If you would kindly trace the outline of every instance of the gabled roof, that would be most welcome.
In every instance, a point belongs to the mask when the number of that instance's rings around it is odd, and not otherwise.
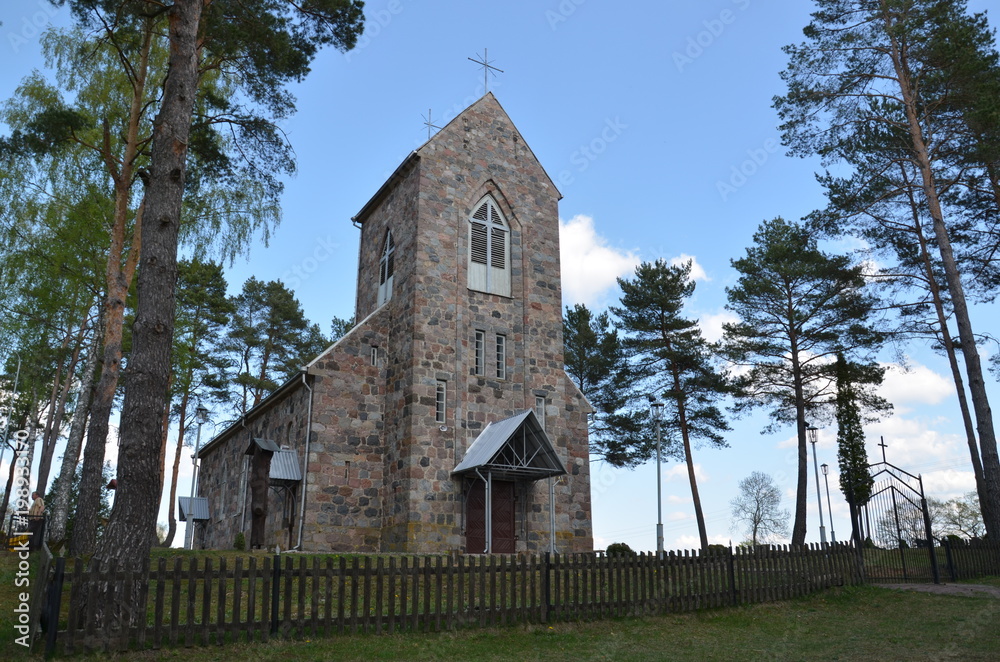
[[[186,522],[189,517],[193,521],[206,521],[210,519],[208,505],[208,499],[204,497],[178,497],[179,513],[179,521]]]
[[[466,113],[484,104],[492,103],[496,105],[498,112],[516,130],[516,126],[492,92],[486,92],[483,96],[459,113],[440,129],[430,138],[415,150],[407,155],[393,173],[351,220],[354,223],[363,224],[368,214],[407,171],[410,166],[420,158],[422,152],[426,152],[428,145],[432,144],[454,124],[456,125]],[[560,200],[562,196],[551,177],[534,154],[527,143],[521,135],[522,144],[538,165],[555,192],[555,197]]]
[[[469,448],[465,456],[453,472],[454,475],[473,474],[488,471],[495,477],[505,480],[535,480],[567,473],[545,432],[532,411],[528,410],[515,416],[488,424]]]

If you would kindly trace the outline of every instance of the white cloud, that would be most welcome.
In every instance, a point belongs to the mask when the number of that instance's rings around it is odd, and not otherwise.
[[[687,481],[688,476],[686,463],[676,464],[671,466],[663,472],[664,479],[668,481],[675,479]],[[699,484],[708,481],[709,477],[704,471],[700,464],[695,463],[694,466],[695,477]]]
[[[691,497],[684,497],[676,495],[668,495],[666,498],[667,503],[676,504],[691,504]]]
[[[666,520],[672,522],[692,520],[694,519],[694,514],[677,511],[674,511],[667,514]]]
[[[944,500],[957,497],[976,489],[974,473],[970,471],[961,471],[952,469],[933,471],[923,474],[923,479],[925,495]]]
[[[954,383],[950,377],[935,372],[926,366],[918,363],[913,363],[906,367],[893,363],[894,364],[882,364],[886,371],[880,394],[898,407],[908,403],[937,405],[955,393]]]
[[[710,342],[715,342],[721,339],[723,334],[723,325],[727,323],[735,323],[739,321],[739,317],[728,311],[723,311],[716,314],[704,314],[699,317],[699,324],[701,328],[703,336]]]
[[[636,251],[625,251],[609,246],[607,240],[596,232],[593,218],[585,215],[577,215],[567,221],[560,220],[560,254],[562,275],[563,305],[581,303],[592,306],[599,302],[606,293],[617,285],[616,278],[630,274],[641,261]]]
[[[682,265],[690,261],[691,263],[691,279],[695,281],[702,281],[707,282],[711,280],[708,276],[704,269],[698,262],[696,257],[683,253],[678,256],[670,259],[668,263],[672,266],[677,266]]]

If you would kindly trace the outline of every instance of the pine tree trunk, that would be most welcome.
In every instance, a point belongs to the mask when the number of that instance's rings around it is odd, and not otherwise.
[[[796,424],[798,440],[796,502],[791,541],[792,546],[800,546],[804,544],[807,530],[808,455],[807,451],[804,390],[803,386],[802,373],[798,347],[798,338],[794,331],[794,322],[795,318],[793,305],[789,302],[788,318],[789,324],[790,353],[792,365],[792,372],[796,413]]]
[[[99,350],[97,344],[98,333],[95,332],[94,344],[89,353],[82,376],[80,391],[63,457],[52,505],[49,509],[50,513],[48,538],[52,545],[60,544],[65,541],[71,489],[82,448],[82,442],[88,415]]]
[[[960,275],[943,215],[928,148],[919,120],[916,95],[906,61],[906,53],[901,50],[889,18],[886,17],[886,30],[892,45],[891,55],[905,110],[914,158],[922,179],[922,187],[945,272],[957,326],[976,419],[982,460],[986,495],[980,494],[980,500],[989,502],[983,513],[987,530],[991,537],[1000,537],[1000,462],[991,411],[985,387],[985,381]],[[987,514],[991,521],[985,521]]]
[[[929,247],[920,222],[919,207],[913,196],[908,173],[901,166],[914,222],[914,232],[918,240],[924,273],[932,299],[941,335],[940,339],[947,357],[955,386],[978,493],[987,494],[987,488],[978,443],[962,375],[948,323],[940,286],[935,275]],[[992,515],[986,512],[993,506],[989,499],[982,499],[981,506],[984,521],[992,521]]]
[[[71,555],[89,555],[95,550],[97,521],[103,484],[103,469],[110,418],[120,375],[124,316],[127,295],[138,263],[144,202],[140,204],[136,214],[131,246],[126,257],[125,248],[135,160],[138,154],[138,133],[145,102],[144,98],[152,24],[150,20],[146,26],[139,65],[135,69],[127,138],[120,168],[112,154],[105,154],[105,160],[114,183],[115,207],[105,278],[107,291],[102,313],[102,322],[104,326],[103,351],[100,378],[92,400],[75,521],[70,549]]]
[[[180,409],[180,419],[177,442],[172,469],[168,510],[168,528],[167,535],[163,543],[163,547],[170,547],[177,530],[177,523],[175,505],[177,501],[177,490],[179,469],[186,433],[185,421],[188,402],[188,394],[186,390],[182,397]],[[186,526],[193,527],[195,523],[189,519]]]
[[[709,543],[695,471],[683,393],[679,375],[675,366],[673,372],[674,391],[677,402],[678,421],[682,438],[686,465],[699,534],[702,552],[707,552]]]
[[[138,297],[133,333],[133,346],[126,375],[118,469],[118,492],[108,525],[96,553],[104,566],[114,559],[122,569],[141,570],[148,560],[160,499],[156,490],[163,407],[168,396],[167,385],[170,372],[177,270],[177,246],[189,134],[198,77],[198,34],[203,0],[176,0],[167,14],[169,22],[170,60],[153,137],[150,183],[146,193],[146,218],[142,225],[142,264],[138,279]],[[121,595],[113,600],[101,600],[103,605],[114,605],[115,613],[104,615],[104,621],[127,623],[131,611]]]

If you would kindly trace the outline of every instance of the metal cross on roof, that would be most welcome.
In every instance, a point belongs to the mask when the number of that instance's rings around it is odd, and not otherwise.
[[[501,74],[505,72],[491,65],[488,59],[488,53],[486,48],[484,48],[484,54],[480,60],[477,60],[470,57],[467,59],[476,63],[482,66],[484,73],[484,95],[488,90],[488,75],[490,74],[497,75],[493,72],[498,70]]]
[[[428,132],[428,141],[432,135],[432,129],[436,129],[440,130],[442,128],[432,123],[431,109],[428,109],[428,115],[424,119],[424,124],[427,128]]]
[[[887,446],[884,442],[884,437],[880,437],[880,443],[877,445],[882,448],[883,462],[883,463],[887,463],[886,458],[886,453],[885,448],[886,450]]]

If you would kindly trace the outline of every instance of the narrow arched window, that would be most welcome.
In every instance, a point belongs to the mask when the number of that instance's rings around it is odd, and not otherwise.
[[[391,232],[387,230],[386,232],[379,264],[379,284],[377,305],[381,306],[391,298],[394,273],[394,241]]]
[[[476,207],[469,219],[469,254],[468,277],[470,289],[506,296],[511,295],[510,262],[510,234],[509,227],[494,199],[487,195]]]

